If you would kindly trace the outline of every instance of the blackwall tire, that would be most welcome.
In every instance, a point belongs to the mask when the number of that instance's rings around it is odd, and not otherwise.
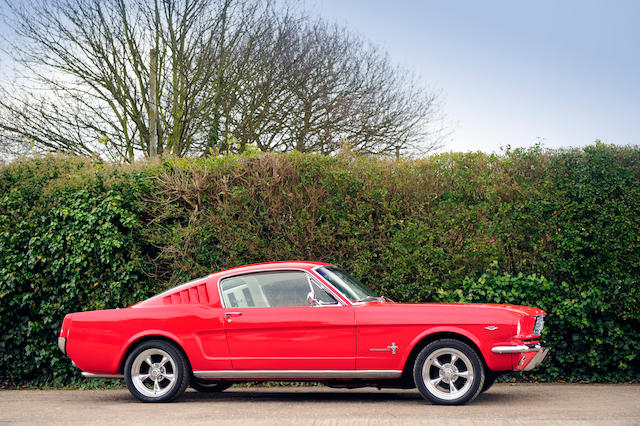
[[[125,382],[132,395],[142,402],[168,402],[181,395],[189,384],[190,374],[188,363],[181,351],[173,344],[160,340],[149,340],[138,345],[128,356],[124,368]]]
[[[473,348],[463,342],[453,339],[441,339],[428,344],[417,356],[414,366],[414,378],[416,386],[424,398],[435,404],[444,405],[460,405],[472,401],[480,393],[484,383],[484,369],[480,358]]]
[[[491,372],[487,372],[485,375],[485,379],[480,393],[483,393],[492,387],[494,383],[498,376],[497,374]]]

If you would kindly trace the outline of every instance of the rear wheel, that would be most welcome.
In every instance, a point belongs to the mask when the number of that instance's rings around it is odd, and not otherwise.
[[[441,339],[428,344],[418,355],[414,365],[414,378],[416,386],[424,398],[435,404],[450,405],[464,404],[474,399],[481,391],[484,381],[484,373],[481,361],[476,352],[467,344],[454,339]]]
[[[192,379],[190,386],[194,389],[199,392],[206,393],[212,393],[221,392],[227,389],[233,385],[233,382],[217,381],[202,380],[196,379]]]
[[[127,358],[124,371],[125,381],[130,392],[138,399],[143,402],[168,402],[182,394],[188,385],[190,375],[187,362],[182,352],[173,345],[165,341],[157,340],[150,340],[140,344],[131,352]]]

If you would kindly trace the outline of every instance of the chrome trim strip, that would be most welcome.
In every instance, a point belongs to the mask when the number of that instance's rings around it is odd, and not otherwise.
[[[530,347],[526,345],[508,346],[497,346],[492,348],[492,353],[520,353],[536,351],[536,352],[545,350],[538,344]]]
[[[80,373],[86,378],[91,379],[91,378],[100,379],[123,379],[125,375],[119,374],[99,374],[93,373],[84,372]]]
[[[346,379],[367,378],[372,378],[386,379],[399,378],[402,374],[402,370],[219,370],[217,371],[194,371],[193,373],[196,378],[209,379],[289,379],[321,379],[342,378]]]
[[[61,352],[65,355],[66,355],[66,338],[64,337],[58,337],[58,346]]]

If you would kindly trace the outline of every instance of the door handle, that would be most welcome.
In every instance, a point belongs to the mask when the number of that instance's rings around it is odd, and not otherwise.
[[[231,322],[231,316],[241,316],[242,314],[242,312],[227,312],[223,314],[226,320],[227,319],[228,322]]]

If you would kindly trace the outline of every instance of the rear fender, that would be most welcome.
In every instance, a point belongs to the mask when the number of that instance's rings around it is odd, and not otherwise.
[[[114,371],[117,371],[123,373],[124,364],[126,361],[126,356],[137,346],[139,342],[146,340],[150,340],[157,336],[173,342],[185,355],[189,362],[189,357],[185,350],[183,341],[176,335],[165,330],[149,329],[150,330],[145,330],[133,335],[129,338],[117,357]]]

